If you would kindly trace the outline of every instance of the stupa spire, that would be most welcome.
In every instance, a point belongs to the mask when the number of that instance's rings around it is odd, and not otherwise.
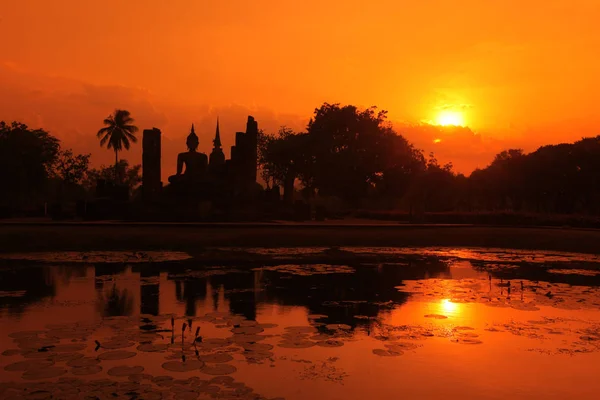
[[[215,138],[213,141],[214,146],[215,148],[219,148],[221,147],[221,143],[219,125],[219,118],[217,117],[216,131]]]

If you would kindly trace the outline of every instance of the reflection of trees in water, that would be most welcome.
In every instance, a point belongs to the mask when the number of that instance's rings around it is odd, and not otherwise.
[[[269,270],[239,272],[201,277],[181,277],[178,271],[170,271],[177,275],[175,279],[177,301],[185,304],[187,316],[194,316],[197,312],[196,306],[199,301],[206,301],[208,296],[213,296],[215,310],[218,306],[218,291],[223,287],[231,314],[242,315],[248,319],[255,320],[257,303],[272,303],[290,306],[302,306],[307,308],[310,314],[321,314],[328,315],[327,319],[318,321],[328,323],[343,323],[354,327],[360,324],[367,324],[368,320],[356,319],[355,316],[379,317],[381,313],[407,301],[410,294],[398,291],[395,287],[401,285],[403,280],[412,279],[423,279],[448,274],[448,267],[446,263],[435,259],[408,261],[402,265],[382,265],[376,266],[352,265],[357,271],[353,273],[333,274],[295,275]],[[212,287],[211,293],[207,292],[207,287]]]
[[[250,320],[256,320],[256,308],[257,306],[255,288],[255,276],[256,272],[252,271],[241,273],[237,272],[232,274],[212,276],[211,283],[214,288],[224,287],[225,292],[225,296],[229,303],[229,309],[232,314],[241,315]]]
[[[197,313],[197,306],[198,302],[202,302],[206,303],[210,295],[213,305],[213,310],[219,309],[219,294],[222,289],[225,294],[225,298],[228,302],[229,310],[232,314],[241,315],[250,320],[256,319],[256,307],[255,294],[253,293],[254,285],[254,273],[251,271],[241,273],[237,272],[200,277],[189,276],[183,278],[179,277],[180,271],[171,269],[171,273],[177,274],[177,277],[169,277],[175,281],[175,292],[177,301],[185,304],[185,316],[195,316]]]
[[[185,316],[196,316],[197,310],[197,301],[206,301],[207,289],[207,280],[204,278],[191,278],[193,279],[175,280],[176,290],[176,297],[177,301],[185,303]]]
[[[53,266],[52,269],[53,276],[55,277],[56,281],[60,283],[60,286],[68,286],[72,279],[83,278],[87,276],[87,271],[92,266],[84,264],[69,264],[67,265]]]
[[[25,293],[16,297],[0,297],[0,308],[8,310],[9,314],[19,315],[26,311],[26,307],[42,301],[48,297],[55,297],[57,289],[57,283],[52,272],[52,266],[22,267],[17,266],[15,269],[0,271],[0,291],[4,291],[15,292],[24,291]]]
[[[128,316],[132,315],[134,302],[132,294],[126,289],[118,289],[115,283],[113,283],[112,287],[108,292],[102,291],[98,292],[97,310],[103,317],[120,316]]]
[[[112,264],[106,263],[97,263],[94,268],[95,278],[95,288],[98,292],[103,290],[106,279],[106,277],[110,277],[125,273],[128,267],[125,263],[116,263]]]
[[[356,273],[302,275],[282,274],[275,271],[263,271],[263,281],[266,290],[262,293],[264,301],[277,303],[290,306],[305,306],[310,314],[321,314],[329,316],[318,321],[330,324],[345,324],[355,327],[359,325],[368,324],[368,320],[355,318],[355,316],[364,316],[374,318],[380,317],[381,313],[407,301],[410,294],[398,291],[395,287],[401,285],[403,280],[416,279],[422,279],[447,273],[448,268],[445,262],[429,260],[427,261],[410,261],[405,265],[388,265],[384,264],[377,266],[349,265],[356,269]]]
[[[511,280],[513,279],[544,282],[556,284],[568,284],[574,286],[590,286],[595,287],[600,286],[600,275],[560,274],[551,272],[548,270],[565,269],[581,269],[597,271],[599,266],[594,263],[578,263],[574,262],[552,263],[509,263],[504,264],[496,262],[491,263],[483,261],[472,261],[473,267],[476,270],[489,273],[493,279],[498,279]]]
[[[159,286],[158,282],[142,282],[140,286],[140,314],[159,315],[160,310],[159,309]],[[140,268],[140,279],[149,278],[158,278],[160,275],[160,271],[152,266],[148,266],[148,268]]]

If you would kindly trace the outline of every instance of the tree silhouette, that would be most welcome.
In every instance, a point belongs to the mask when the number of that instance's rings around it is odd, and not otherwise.
[[[129,187],[130,193],[131,193],[141,184],[142,180],[141,170],[142,166],[138,164],[131,167],[126,159],[121,159],[116,166],[110,167],[102,166],[98,169],[94,168],[88,171],[82,184],[90,191],[94,190],[97,181],[100,179],[107,181],[113,181],[120,177],[120,183]]]
[[[130,142],[136,143],[137,141],[135,134],[139,129],[133,124],[134,120],[130,115],[130,111],[117,109],[113,114],[106,118],[103,122],[105,126],[98,131],[97,136],[100,140],[100,145],[102,146],[106,145],[108,149],[113,149],[115,152],[115,169],[118,164],[118,152],[125,148],[127,151],[130,147]]]
[[[268,186],[271,181],[274,185],[284,186],[284,201],[289,202],[293,199],[294,183],[298,177],[302,178],[306,175],[309,158],[308,137],[306,133],[296,133],[290,129],[282,126],[277,135],[262,135],[259,144],[259,164],[261,165],[262,175]]]
[[[54,173],[61,181],[67,185],[76,185],[80,184],[88,172],[89,161],[91,154],[79,154],[75,155],[71,149],[68,150],[60,151],[54,166]]]
[[[409,170],[422,162],[422,155],[411,146],[402,136],[398,135],[386,121],[386,112],[373,107],[361,110],[351,105],[343,106],[325,103],[315,111],[314,116],[309,122],[307,129],[311,151],[312,165],[310,169],[310,180],[304,184],[312,185],[323,195],[332,195],[338,197],[355,206],[374,192],[386,173],[392,174],[392,170],[398,173],[400,169]]]
[[[3,192],[2,201],[15,206],[34,201],[43,194],[54,164],[57,158],[60,149],[59,140],[42,129],[30,129],[24,124],[16,122],[8,124],[1,120],[0,125],[0,183]]]

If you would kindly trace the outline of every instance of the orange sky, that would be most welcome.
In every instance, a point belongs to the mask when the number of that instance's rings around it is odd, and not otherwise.
[[[490,162],[494,154],[506,147],[521,147],[531,151],[543,143],[554,143],[599,134],[600,49],[600,1],[596,0],[371,0],[286,1],[276,0],[114,0],[92,1],[70,0],[2,0],[0,15],[0,119],[22,121],[34,127],[44,127],[63,140],[65,146],[93,154],[93,164],[111,163],[111,151],[99,149],[94,135],[104,118],[117,107],[129,109],[141,128],[160,127],[165,135],[163,171],[173,173],[176,153],[185,150],[184,138],[192,121],[197,125],[203,151],[209,151],[217,114],[220,118],[224,144],[229,148],[236,130],[243,130],[247,114],[255,115],[261,128],[274,132],[281,123],[302,130],[315,107],[326,101],[384,108],[406,137],[427,152],[434,151],[441,162],[454,161],[457,170],[467,173]],[[471,130],[441,134],[429,128],[404,128],[400,125],[431,121],[445,107],[461,110]],[[124,157],[140,162],[140,145]]]

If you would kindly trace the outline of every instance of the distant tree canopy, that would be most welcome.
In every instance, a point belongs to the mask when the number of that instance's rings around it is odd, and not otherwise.
[[[44,203],[49,203],[74,201],[92,196],[95,190],[96,180],[102,179],[127,185],[132,191],[141,184],[141,165],[130,167],[126,160],[121,160],[114,166],[89,170],[90,154],[75,154],[71,149],[61,150],[60,141],[43,129],[32,129],[19,122],[8,123],[0,122],[0,199],[0,205],[10,212],[13,210],[37,208]]]
[[[142,180],[141,171],[142,167],[140,164],[130,167],[128,160],[121,159],[116,165],[108,167],[103,165],[99,168],[95,168],[88,171],[84,180],[83,184],[89,191],[93,191],[98,180],[104,180],[110,182],[118,182],[129,187],[130,192],[133,192],[141,184]]]
[[[295,179],[299,177],[304,177],[308,169],[309,156],[308,137],[306,133],[296,133],[292,130],[282,126],[276,135],[266,135],[263,133],[259,142],[259,163],[262,167],[262,176],[269,187],[272,184],[284,187],[284,195],[288,196],[293,192]]]
[[[54,175],[63,182],[68,185],[80,185],[85,178],[88,172],[90,154],[79,154],[75,155],[71,149],[60,151],[53,166]]]
[[[544,146],[529,154],[524,154],[522,150],[508,150],[497,155],[492,163],[484,169],[474,171],[469,178],[474,207],[493,210],[506,209],[517,211],[529,211],[549,213],[591,213],[596,215],[600,213],[600,136],[592,138],[585,138],[574,143]]]
[[[32,202],[41,195],[44,191],[60,149],[59,140],[42,129],[30,129],[24,124],[16,122],[9,124],[2,121],[0,125],[0,186],[4,194],[2,198],[3,202],[13,204],[18,203],[22,204]]]

